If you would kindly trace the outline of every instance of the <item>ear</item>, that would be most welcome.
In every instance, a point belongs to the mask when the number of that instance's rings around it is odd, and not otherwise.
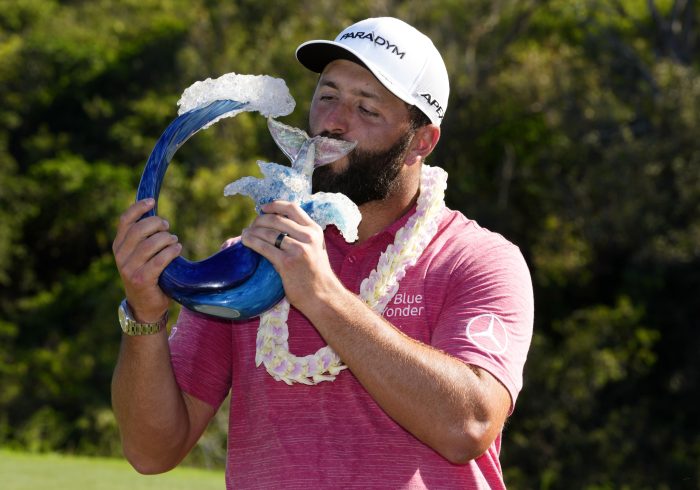
[[[405,160],[407,165],[412,165],[416,163],[421,163],[433,150],[439,141],[441,132],[439,126],[432,124],[428,124],[417,129],[410,144],[410,149]]]

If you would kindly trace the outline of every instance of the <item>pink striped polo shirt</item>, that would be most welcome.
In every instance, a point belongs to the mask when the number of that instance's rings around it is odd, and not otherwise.
[[[226,479],[227,489],[277,488],[296,489],[352,488],[363,489],[466,489],[505,488],[499,461],[500,435],[483,455],[462,466],[451,464],[388,417],[347,369],[333,382],[325,382],[315,386],[291,385],[275,381],[262,366],[256,369],[254,359],[258,319],[237,322],[214,319],[183,309],[170,340],[172,363],[181,389],[217,408],[231,390]],[[530,274],[519,249],[501,236],[483,228],[454,210],[444,209],[437,234],[418,261],[400,282],[399,290],[384,312],[384,317],[407,335],[490,372],[506,387],[514,404],[522,385],[522,373],[532,335],[533,299]],[[347,244],[332,225],[325,231],[327,249],[333,269],[347,288],[357,294],[362,281],[376,265],[378,258],[410,216],[410,212],[387,229],[359,245]],[[315,352],[325,344],[318,333],[302,315],[292,308],[288,320],[290,352],[300,356]]]

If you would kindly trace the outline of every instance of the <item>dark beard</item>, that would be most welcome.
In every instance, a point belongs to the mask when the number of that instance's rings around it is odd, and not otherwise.
[[[339,192],[344,194],[358,206],[373,201],[385,199],[397,185],[397,177],[404,163],[405,155],[411,141],[413,132],[406,132],[389,149],[382,151],[370,151],[355,149],[348,155],[348,167],[337,174],[327,165],[315,169],[312,178],[312,192]],[[327,133],[322,133],[321,136],[334,137]]]

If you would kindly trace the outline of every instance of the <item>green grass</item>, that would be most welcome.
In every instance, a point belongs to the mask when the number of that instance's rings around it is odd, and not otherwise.
[[[220,490],[225,487],[223,472],[181,467],[160,475],[140,475],[124,460],[114,459],[79,457],[50,454],[32,454],[16,452],[0,449],[0,487],[5,490],[34,490],[48,488],[55,490],[138,490],[147,489],[151,490],[162,489],[166,490],[191,489],[204,490],[215,489]]]

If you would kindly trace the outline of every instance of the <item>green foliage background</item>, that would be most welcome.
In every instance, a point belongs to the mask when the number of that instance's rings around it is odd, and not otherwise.
[[[120,338],[115,311],[122,292],[110,252],[117,217],[132,200],[145,160],[161,132],[175,116],[178,96],[192,82],[228,72],[268,74],[285,78],[299,106],[284,122],[303,127],[315,78],[293,60],[294,47],[311,37],[333,37],[343,26],[367,16],[392,15],[406,19],[431,36],[444,53],[453,89],[440,145],[431,160],[449,171],[448,204],[519,244],[530,265],[536,292],[536,333],[525,373],[525,388],[504,433],[502,460],[507,481],[513,489],[700,488],[700,414],[698,408],[700,249],[700,68],[697,5],[691,0],[396,0],[343,2],[172,0],[78,1],[0,0],[0,446],[114,456],[120,449],[109,399],[109,384]],[[160,205],[192,257],[204,258],[252,219],[247,201],[222,198],[223,185],[242,175],[256,174],[255,159],[282,161],[260,116],[245,113],[197,135],[178,152],[169,170]],[[224,422],[216,420],[191,462],[215,464],[221,453]]]

